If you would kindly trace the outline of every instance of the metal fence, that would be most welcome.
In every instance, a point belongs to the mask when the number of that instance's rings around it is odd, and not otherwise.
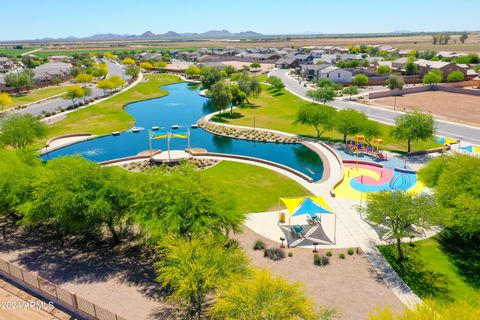
[[[31,290],[47,300],[51,300],[68,310],[87,319],[110,320],[126,320],[126,319],[79,296],[27,271],[1,259],[0,260],[0,274],[12,281],[19,284],[24,287]]]

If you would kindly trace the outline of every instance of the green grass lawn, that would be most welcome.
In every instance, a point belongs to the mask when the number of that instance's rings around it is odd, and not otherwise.
[[[278,208],[278,201],[279,197],[309,195],[310,193],[300,185],[294,181],[278,173],[265,168],[247,164],[228,161],[223,161],[218,164],[202,172],[214,180],[222,189],[227,191],[233,195],[236,200],[237,210],[248,213],[257,212],[262,212]]]
[[[404,247],[407,253],[407,262],[403,264],[398,263],[395,246],[379,246],[380,250],[392,266],[409,286],[414,291],[422,298],[430,298],[442,303],[454,300],[465,300],[476,306],[480,306],[480,289],[476,289],[469,281],[467,277],[461,275],[461,271],[451,258],[444,251],[436,236],[425,240],[415,242],[415,246],[412,248],[405,244]],[[470,260],[475,258],[469,257]]]
[[[26,48],[22,49],[4,48],[0,48],[0,54],[10,56],[17,56],[34,50],[37,48]]]
[[[250,102],[255,106],[237,109],[241,116],[235,119],[228,119],[229,123],[246,126],[253,126],[254,115],[257,127],[283,131],[309,137],[316,137],[316,130],[312,127],[301,125],[293,125],[298,110],[304,105],[311,104],[311,102],[306,101],[284,90],[280,93],[273,93],[269,91],[267,86],[263,86],[263,90],[258,98],[249,98]],[[384,140],[386,149],[398,151],[406,151],[407,144],[393,138],[390,133],[393,127],[379,123],[382,133],[382,137]],[[412,143],[412,151],[436,147],[440,147],[442,145],[432,140],[432,141]],[[343,138],[338,132],[330,131],[323,134],[323,138],[331,140],[339,141]]]
[[[480,290],[476,289],[469,285],[467,281],[460,275],[458,269],[441,249],[440,245],[435,238],[432,238],[416,242],[416,247],[418,248],[420,256],[428,268],[429,269],[446,275],[450,281],[450,285],[448,287],[452,297],[459,298],[465,298],[471,300],[475,305],[480,306]]]
[[[141,82],[134,87],[102,102],[97,104],[68,114],[65,119],[48,127],[47,135],[47,139],[56,136],[73,133],[87,132],[98,135],[110,133],[114,131],[120,131],[125,130],[134,125],[134,118],[124,111],[124,106],[130,103],[142,100],[161,97],[168,94],[168,92],[158,87],[182,81],[178,77],[166,74],[157,74],[155,75],[146,75],[147,82]]]
[[[12,96],[13,103],[6,108],[10,108],[21,105],[34,102],[40,100],[64,93],[66,91],[66,87],[62,86],[57,87],[52,87],[44,88],[32,91],[26,95],[20,96]]]

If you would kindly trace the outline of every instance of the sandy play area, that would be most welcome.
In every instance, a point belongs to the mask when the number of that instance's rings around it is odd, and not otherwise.
[[[437,91],[424,92],[399,96],[396,99],[396,106],[398,110],[418,110],[430,112],[441,118],[449,120],[453,120],[476,125],[480,125],[480,96],[453,93]],[[386,97],[372,100],[372,104],[393,107],[394,103],[394,97]]]
[[[348,320],[366,319],[368,314],[377,306],[384,307],[389,306],[393,309],[399,311],[403,310],[404,306],[394,294],[382,281],[378,279],[369,262],[365,257],[355,254],[351,256],[347,255],[347,250],[331,250],[333,255],[328,266],[319,267],[314,265],[312,249],[301,248],[285,249],[287,253],[292,251],[293,257],[287,257],[282,260],[275,262],[263,257],[263,252],[252,250],[255,240],[263,240],[268,247],[277,247],[278,243],[273,242],[258,235],[247,228],[244,228],[244,233],[235,236],[245,250],[253,265],[259,268],[266,268],[274,274],[284,277],[291,281],[304,283],[307,294],[313,301],[317,305],[336,308],[338,313],[337,319]],[[339,253],[344,253],[347,259],[343,260],[338,257]],[[321,255],[325,254],[327,250],[319,250]]]

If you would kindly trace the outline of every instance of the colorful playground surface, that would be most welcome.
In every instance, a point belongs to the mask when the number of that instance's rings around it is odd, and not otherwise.
[[[393,190],[408,190],[417,193],[421,192],[425,188],[423,184],[417,180],[416,173],[409,170],[398,168],[385,167],[375,163],[361,162],[357,164],[353,161],[344,163],[344,178],[341,184],[335,188],[335,193],[338,197],[356,200],[360,200],[363,193],[369,193]]]

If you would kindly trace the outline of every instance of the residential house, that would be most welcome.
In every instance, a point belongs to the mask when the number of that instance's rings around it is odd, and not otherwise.
[[[392,61],[391,65],[392,69],[401,70],[403,70],[405,66],[409,59],[408,57],[402,57]]]
[[[361,55],[358,54],[342,53],[338,55],[338,59],[341,61],[348,60],[360,60],[362,59]]]
[[[326,54],[322,54],[320,58],[324,62],[333,64],[337,62],[338,58],[338,54],[330,54],[324,53]]]
[[[34,69],[34,75],[33,79],[35,83],[44,82],[48,82],[52,80],[52,79],[56,77],[63,80],[69,77],[72,66],[70,63],[58,62],[49,62],[44,64],[43,64],[38,67]]]
[[[321,76],[318,78],[324,78],[329,79],[335,82],[342,83],[347,83],[352,81],[352,76],[353,76],[352,72],[349,71],[335,66],[331,66],[321,69],[319,75]]]
[[[298,59],[294,56],[293,57],[289,56],[290,57],[285,57],[281,58],[275,63],[275,67],[285,69],[294,68],[299,66],[300,64]]]
[[[431,61],[420,59],[415,62],[417,65],[417,74],[423,76],[433,69],[439,69],[442,73],[443,79],[447,79],[449,73],[454,71],[458,71],[462,72],[467,77],[467,69],[463,68],[456,64],[447,62],[439,61]]]
[[[293,57],[294,57],[299,60],[299,64],[309,64],[313,63],[313,56],[309,54],[300,53],[296,53]]]
[[[308,64],[300,65],[300,75],[304,78],[309,81],[315,81],[319,79],[321,70],[331,66],[330,64]]]
[[[11,60],[7,57],[0,57],[0,73],[6,73],[14,69],[16,65],[14,61]]]
[[[465,53],[461,53],[446,51],[441,51],[436,54],[437,57],[450,59],[452,58],[456,58],[468,55]]]

